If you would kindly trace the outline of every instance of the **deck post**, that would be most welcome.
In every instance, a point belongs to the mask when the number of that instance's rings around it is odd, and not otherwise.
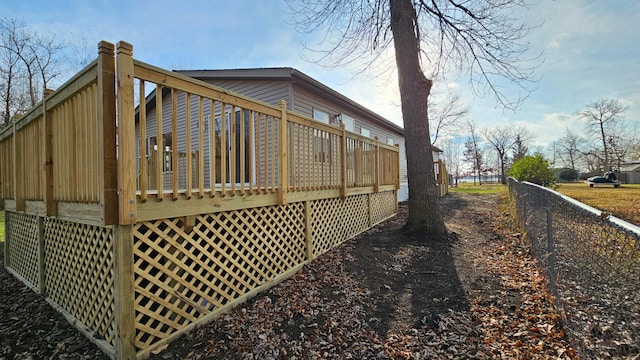
[[[304,203],[305,230],[305,237],[306,259],[310,261],[313,259],[313,234],[312,230],[311,207],[311,201],[307,199]]]
[[[373,226],[373,203],[372,199],[373,195],[372,193],[368,193],[367,195],[368,213],[368,224],[369,228]]]
[[[16,206],[15,210],[18,212],[25,211],[26,207],[26,202],[24,198],[23,180],[23,176],[22,171],[23,167],[18,165],[22,163],[22,143],[19,139],[18,133],[16,127],[16,121],[13,124],[13,179],[14,197]]]
[[[279,162],[280,174],[278,190],[278,204],[281,205],[287,204],[287,195],[289,183],[289,164],[288,157],[289,159],[288,150],[289,146],[288,133],[287,106],[285,99],[280,101],[281,119],[279,130]]]
[[[98,100],[97,109],[98,141],[99,161],[101,161],[98,176],[100,196],[99,200],[103,207],[103,224],[110,225],[118,223],[118,174],[116,154],[116,105],[114,45],[102,40],[98,45]]]
[[[43,134],[41,152],[42,150],[42,158],[44,162],[44,180],[43,178],[44,193],[45,211],[47,216],[57,216],[57,202],[54,200],[53,191],[53,122],[51,117],[52,115],[47,106],[47,99],[54,91],[50,89],[45,89],[43,99]]]
[[[120,40],[117,45],[117,56],[116,61],[117,75],[117,98],[118,124],[117,131],[118,145],[117,174],[119,221],[120,225],[132,224],[136,222],[136,189],[135,140],[135,111],[133,45]]]
[[[4,231],[4,264],[5,268],[10,267],[11,263],[10,249],[11,237],[11,216],[11,212],[5,211],[5,219],[3,231]]]
[[[396,185],[396,190],[400,189],[400,170],[399,172],[400,157],[399,144],[395,144],[395,145],[398,150],[396,153],[397,155],[397,159],[396,166],[397,164],[396,170],[397,168]]]
[[[380,165],[379,167],[380,159],[380,142],[378,136],[375,136],[376,143],[375,146],[375,154],[374,167],[374,192],[377,193],[379,192],[380,174]]]
[[[343,200],[346,196],[347,184],[347,158],[346,160],[347,154],[347,149],[346,132],[345,128],[344,123],[340,123],[341,135],[341,152],[340,150],[341,156],[341,179],[340,196]]]
[[[116,358],[121,359],[136,359],[135,340],[135,320],[133,274],[133,236],[131,224],[136,223],[135,141],[134,82],[133,45],[120,41],[117,45],[117,52],[116,62],[118,125],[117,129],[118,145],[118,158],[116,162],[117,178],[118,212],[119,225],[113,225],[114,251],[114,291],[116,330],[115,340]]]
[[[38,281],[37,287],[39,295],[46,295],[46,284],[45,261],[45,231],[44,216],[37,216],[37,241]]]
[[[135,338],[135,316],[134,289],[133,242],[132,225],[113,225],[114,253],[114,296],[116,331],[114,340],[117,359],[136,359]]]

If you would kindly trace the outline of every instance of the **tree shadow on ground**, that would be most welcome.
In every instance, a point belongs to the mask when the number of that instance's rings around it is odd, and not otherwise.
[[[354,242],[353,259],[345,264],[346,270],[361,281],[362,285],[373,292],[377,292],[381,295],[373,298],[381,299],[370,305],[369,313],[373,315],[369,322],[382,339],[391,333],[403,333],[413,328],[419,328],[423,326],[437,326],[438,314],[445,313],[450,310],[463,311],[470,309],[467,294],[469,286],[463,286],[459,271],[474,271],[455,257],[459,240],[457,234],[453,233],[445,238],[436,239],[409,233],[401,229],[406,221],[407,206],[400,206],[398,215],[382,228],[374,228],[366,232]],[[466,206],[466,200],[458,198],[442,204],[444,214],[447,219]],[[464,274],[463,278],[478,281],[476,274]]]

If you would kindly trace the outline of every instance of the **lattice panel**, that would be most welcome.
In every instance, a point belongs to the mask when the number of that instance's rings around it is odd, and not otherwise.
[[[313,242],[313,253],[314,257],[319,255],[336,246],[355,235],[367,229],[369,220],[368,215],[368,204],[367,195],[349,196],[344,199],[334,198],[311,201],[312,232]]]
[[[304,261],[305,253],[303,203],[296,203],[283,206],[274,206],[195,216],[192,231],[186,231],[182,218],[166,219],[136,224],[134,228],[135,293],[136,321],[136,348],[143,349],[218,308],[234,300]]]
[[[389,217],[393,215],[397,212],[396,208],[397,204],[397,197],[395,191],[390,191],[386,192],[376,193],[371,194],[371,202],[372,220],[373,224],[376,224]]]
[[[6,220],[9,238],[8,259],[9,267],[22,276],[32,286],[39,287],[38,262],[38,221],[37,216],[6,211]]]
[[[114,310],[114,263],[112,229],[108,227],[102,227],[52,219],[47,219],[45,223],[46,290],[49,297],[92,330],[113,345],[113,340],[115,335]]]

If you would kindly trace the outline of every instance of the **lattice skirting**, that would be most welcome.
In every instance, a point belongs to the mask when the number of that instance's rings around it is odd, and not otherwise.
[[[37,290],[42,289],[45,295],[86,327],[105,340],[109,345],[114,346],[115,331],[114,314],[114,267],[112,228],[83,224],[26,214],[7,211],[5,219],[7,227],[8,249],[6,262],[9,268],[19,275],[27,284]],[[41,252],[38,248],[39,242],[45,246]],[[39,266],[39,261],[43,261],[44,266]],[[40,279],[44,279],[44,284],[40,284]]]
[[[397,195],[395,191],[387,191],[389,192],[374,193],[370,194],[371,198],[371,209],[372,225],[380,222],[397,213]]]
[[[138,223],[132,226],[134,272],[135,346],[139,351],[146,349],[219,309],[237,305],[247,294],[262,289],[269,282],[284,275],[307,261],[338,245],[397,212],[396,191],[350,196],[344,199],[336,198],[199,215],[191,217],[164,219]],[[106,347],[116,348],[115,280],[114,235],[112,228],[6,211],[7,240],[7,265],[31,287],[44,290],[47,297],[84,325],[106,341]],[[39,265],[38,256],[43,256],[44,266]],[[45,246],[39,252],[38,243]]]
[[[181,218],[165,219],[138,223],[133,226],[134,248],[134,268],[136,348],[142,350],[149,347],[222,307],[233,304],[242,296],[306,261],[307,247],[311,246],[313,258],[370,227],[370,221],[376,223],[396,213],[396,192],[352,196],[342,199],[311,200],[309,205],[311,220],[311,240],[306,239],[305,218],[305,202],[200,215],[190,219]]]
[[[313,241],[313,247],[312,249],[314,257],[319,255],[336,246],[355,235],[365,230],[369,227],[369,208],[367,194],[363,195],[351,196],[344,199],[335,198],[316,200],[311,202],[312,233]]]
[[[114,269],[113,236],[112,228],[77,223],[55,219],[47,219],[44,226],[45,248],[45,275],[47,296],[56,303],[113,346],[115,334],[114,285]]]
[[[8,239],[7,257],[6,262],[9,268],[22,277],[30,287],[38,289],[39,285],[38,242],[38,217],[34,215],[5,211],[5,218],[7,233],[5,235]]]
[[[227,304],[299,264],[305,261],[304,207],[301,202],[287,205],[248,209],[195,216],[193,228],[186,229],[182,219],[166,219],[135,224],[134,229],[134,247],[136,330],[136,348],[143,349],[213,311]]]

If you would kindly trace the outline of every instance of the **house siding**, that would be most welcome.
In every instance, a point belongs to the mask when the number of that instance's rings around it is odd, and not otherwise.
[[[198,96],[190,96],[191,115],[190,119],[191,147],[187,152],[186,143],[187,130],[185,125],[187,109],[186,104],[186,93],[178,91],[176,112],[177,120],[177,131],[173,136],[174,142],[172,150],[177,151],[183,155],[174,166],[185,167],[188,157],[185,153],[190,153],[192,157],[192,187],[197,187],[196,163],[198,156],[202,156],[204,160],[204,188],[211,188],[210,169],[211,139],[210,126],[216,126],[216,120],[222,117],[219,103],[216,103],[212,113],[209,100],[203,100],[203,125],[204,129],[203,136],[203,153],[195,156],[196,150],[199,154],[199,127]],[[162,123],[162,134],[172,132],[172,103],[171,94],[163,96]],[[146,138],[142,145],[146,147],[149,138],[157,135],[156,112],[155,108],[148,112],[146,126]],[[265,140],[265,130],[270,134],[277,131],[277,126],[273,126],[266,130],[262,122],[257,138],[263,150],[272,144],[270,139]],[[277,167],[269,166],[265,167],[264,161],[261,165],[261,181],[263,185]],[[163,178],[163,185],[166,189],[171,186],[171,172],[166,172]],[[136,145],[136,155],[140,154],[140,144],[139,141]],[[269,164],[273,164],[274,160],[269,152],[268,157]],[[187,186],[184,180],[179,183],[178,187],[183,188]],[[139,128],[136,127],[136,139],[140,138]],[[245,179],[245,182],[254,181],[257,179]],[[227,107],[224,114],[229,112],[231,108]],[[228,150],[224,153],[228,160]],[[227,140],[230,145],[231,139],[227,136]],[[227,183],[230,175],[227,171]],[[247,147],[246,151],[254,150]],[[236,119],[234,114],[232,119]]]
[[[313,94],[306,90],[294,85],[292,88],[294,92],[293,97],[294,106],[292,110],[311,117],[313,112],[313,107],[333,115],[330,119],[332,124],[336,124],[335,114],[345,114],[355,119],[354,124],[354,133],[360,133],[362,127],[369,130],[371,137],[377,136],[381,142],[386,143],[388,138],[392,138],[395,144],[399,144],[400,160],[400,188],[398,191],[398,201],[406,201],[408,197],[407,165],[404,136],[386,129],[367,120],[367,118],[348,109],[332,104],[321,97]]]
[[[332,104],[326,100],[303,89],[298,86],[292,85],[293,97],[293,102],[294,104],[292,110],[307,116],[313,117],[313,108],[320,110],[329,114],[330,124],[337,124],[335,115],[339,113],[344,113],[344,110],[334,104]]]
[[[400,159],[400,188],[398,192],[398,201],[404,201],[408,199],[407,165],[404,136],[400,133],[386,128],[378,124],[376,119],[369,119],[369,115],[352,107],[342,106],[310,91],[300,86],[291,80],[229,79],[204,78],[202,80],[210,84],[277,106],[281,100],[286,100],[288,108],[293,111],[313,118],[313,108],[329,113],[329,123],[337,125],[339,121],[335,114],[346,114],[354,119],[354,132],[359,134],[362,128],[368,129],[371,137],[377,136],[380,141],[386,144],[389,138],[399,145]],[[169,96],[163,103],[163,133],[169,132],[171,128],[170,109],[171,100]],[[155,111],[152,111],[147,120],[147,137],[155,135]],[[185,119],[185,114],[184,100],[178,99],[178,119]],[[177,135],[179,144],[184,144],[186,133],[183,126],[179,126]],[[205,140],[204,156],[208,159],[209,151],[209,141],[208,136]],[[205,161],[205,183],[208,184],[209,165]],[[197,149],[198,139],[192,135],[192,150]],[[197,133],[197,117],[192,120],[193,134]],[[269,170],[263,168],[261,173],[266,175]],[[193,105],[192,114],[197,106]],[[209,110],[205,108],[205,116]],[[179,148],[182,153],[185,149]]]
[[[229,80],[205,79],[204,81],[210,84],[218,86],[231,91],[239,93],[245,96],[265,102],[274,105],[278,105],[281,100],[285,100],[290,104],[291,100],[290,81],[280,81],[276,80],[272,81],[254,80]]]
[[[640,164],[631,163],[624,165],[620,168],[619,180],[624,183],[633,184],[640,184]]]

